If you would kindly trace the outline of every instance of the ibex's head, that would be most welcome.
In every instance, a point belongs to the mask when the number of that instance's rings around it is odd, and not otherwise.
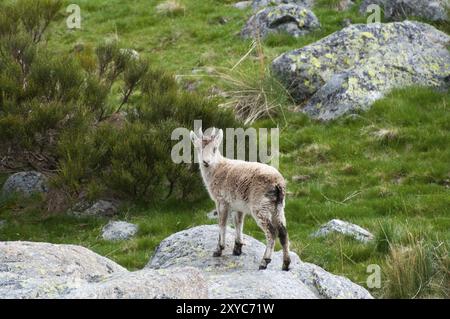
[[[223,137],[223,129],[216,130],[214,127],[209,135],[203,135],[201,128],[196,135],[192,130],[190,133],[190,137],[197,151],[199,163],[205,167],[208,167],[215,164],[221,157],[219,147],[222,141]]]

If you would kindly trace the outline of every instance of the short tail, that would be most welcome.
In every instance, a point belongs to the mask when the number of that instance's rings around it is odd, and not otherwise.
[[[283,186],[279,185],[275,185],[276,205],[282,205],[284,201],[285,195],[285,188]]]

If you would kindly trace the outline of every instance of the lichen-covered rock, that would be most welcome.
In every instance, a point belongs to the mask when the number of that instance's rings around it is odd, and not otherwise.
[[[226,241],[226,246],[223,256],[218,258],[211,256],[217,244],[218,226],[214,225],[205,225],[192,228],[173,234],[160,243],[146,268],[165,269],[176,267],[194,267],[202,270],[207,280],[211,298],[330,298],[372,298],[368,291],[344,277],[334,275],[329,273],[317,266],[301,262],[299,258],[295,253],[291,252],[292,261],[290,271],[286,272],[281,271],[282,259],[282,252],[280,251],[274,253],[266,271],[258,271],[259,264],[265,249],[265,245],[252,237],[244,235],[244,244],[241,257],[232,255],[232,250],[234,242],[234,230],[228,227]],[[219,288],[223,286],[223,291]]]
[[[304,7],[290,4],[283,4],[278,6],[265,8],[257,12],[255,15],[251,16],[242,30],[240,35],[244,38],[263,38],[270,33],[285,32],[296,37],[304,35],[320,27],[320,24],[317,18],[312,11]]]
[[[70,209],[68,213],[80,217],[87,216],[110,217],[116,215],[118,212],[118,207],[117,203],[111,201],[103,200],[99,200],[93,203],[86,201],[81,201],[75,205]]]
[[[114,274],[103,281],[84,285],[64,296],[64,298],[71,299],[204,299],[208,298],[208,291],[206,282],[199,270],[191,267],[186,267],[182,268],[175,268],[160,270],[147,269],[133,272],[121,273]]]
[[[88,283],[99,282],[114,273],[123,273],[127,270],[108,259],[98,255],[84,247],[72,245],[58,245],[46,243],[12,241],[14,242],[0,242],[0,299],[9,298],[60,298],[72,291]]]
[[[312,8],[314,4],[314,0],[253,0],[251,5],[252,5],[253,10],[257,11],[263,8],[273,6],[277,6],[281,4],[292,4],[300,6],[307,8]]]
[[[307,102],[302,111],[314,118],[325,120],[334,119],[346,113],[368,109],[374,101],[381,98],[395,88],[418,85],[447,89],[449,85],[450,73],[450,54],[446,47],[450,39],[448,35],[427,24],[416,22],[405,21],[392,23],[355,24],[303,48],[284,53],[273,61],[272,66],[273,72],[289,90],[292,95],[298,102]]]
[[[111,221],[103,227],[102,231],[102,235],[103,239],[113,241],[120,240],[124,240],[128,239],[132,237],[137,233],[138,229],[137,225],[122,221]]]
[[[385,19],[390,20],[395,20],[397,21],[406,19],[409,17],[418,17],[433,21],[448,21],[448,13],[450,8],[448,0],[364,0],[360,7],[360,13],[364,15],[367,14],[367,8],[372,4],[379,5],[384,15]]]
[[[7,179],[3,186],[2,191],[3,195],[10,195],[15,193],[23,196],[27,197],[35,193],[48,193],[48,182],[46,177],[42,174],[36,171],[26,171],[24,172],[19,172],[12,175]]]
[[[337,219],[333,219],[321,226],[319,230],[312,234],[313,237],[323,237],[328,235],[331,233],[338,233],[352,237],[359,241],[363,242],[367,242],[372,241],[374,237],[372,233],[361,227],[357,225],[344,221]]]

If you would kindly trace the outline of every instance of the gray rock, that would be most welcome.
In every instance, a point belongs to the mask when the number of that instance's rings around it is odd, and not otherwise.
[[[99,200],[93,203],[85,201],[81,201],[74,206],[70,211],[69,209],[69,214],[81,217],[84,216],[110,217],[116,215],[118,212],[118,207],[116,203],[111,201],[103,200]]]
[[[1,229],[6,225],[6,221],[4,220],[0,220],[0,229]]]
[[[208,277],[209,295],[212,299],[295,299],[318,299],[317,295],[311,291],[311,289],[300,281],[293,272],[286,272],[270,270],[264,271],[246,271],[237,273],[235,272],[228,272],[212,274]]]
[[[263,38],[271,33],[285,32],[293,36],[298,37],[306,34],[320,27],[320,24],[317,18],[312,11],[304,7],[290,4],[283,4],[275,7],[270,7],[260,10],[249,19],[241,32],[241,37],[246,38]]]
[[[334,119],[344,114],[368,109],[376,101],[395,88],[413,85],[421,85],[443,89],[448,89],[450,73],[450,54],[446,47],[450,37],[444,33],[427,24],[416,22],[405,21],[392,23],[355,24],[303,48],[284,53],[273,61],[272,66],[273,72],[289,90],[292,95],[297,101],[306,105],[300,110],[317,119],[326,120]]]
[[[83,247],[71,245],[57,245],[45,243],[21,242],[0,242],[0,299],[33,298],[45,299],[50,298],[106,298],[111,299],[144,298],[207,298],[208,294],[206,282],[198,269],[191,268],[173,268],[166,270],[145,270],[134,272],[130,272],[108,259],[98,255]]]
[[[48,182],[46,177],[42,174],[36,171],[26,171],[24,172],[19,172],[12,175],[7,179],[3,186],[2,191],[3,195],[10,195],[15,193],[23,196],[28,197],[35,193],[48,193]]]
[[[138,229],[137,225],[122,221],[111,221],[103,227],[102,231],[102,235],[103,239],[112,241],[129,239],[137,233]]]
[[[237,9],[242,10],[244,10],[250,7],[252,3],[252,1],[239,1],[241,2],[234,3],[232,6]]]
[[[384,14],[385,19],[398,21],[406,19],[409,17],[418,17],[433,21],[448,21],[449,17],[448,14],[450,7],[448,0],[364,0],[360,7],[360,13],[366,16],[368,5],[375,4],[379,6]]]
[[[113,274],[104,281],[84,285],[68,294],[63,298],[74,299],[204,299],[208,298],[208,291],[206,282],[199,270],[191,267],[158,270],[148,269],[132,272]]]
[[[114,273],[122,273],[127,272],[124,268],[106,258],[102,257],[83,247],[71,245],[58,245],[46,243],[12,241],[14,242],[0,242],[0,299],[7,298],[59,298],[88,283],[99,282]]]
[[[306,285],[321,299],[374,299],[367,290],[351,281],[345,277],[332,274],[326,271],[322,268],[314,264],[303,262],[298,262],[292,270],[293,274],[302,282]]]
[[[374,239],[374,235],[360,226],[344,221],[337,219],[333,219],[321,226],[319,230],[312,234],[313,237],[324,237],[332,233],[338,233],[352,237],[359,241],[364,242],[368,242]]]
[[[154,255],[145,268],[166,269],[174,267],[195,267],[202,270],[208,282],[210,297],[221,298],[270,298],[277,296],[281,298],[372,298],[368,291],[344,277],[334,275],[329,273],[317,266],[301,262],[299,257],[291,251],[292,264],[289,272],[281,272],[282,258],[282,251],[275,252],[266,272],[257,270],[265,249],[265,245],[252,237],[244,235],[244,244],[241,256],[235,256],[231,253],[234,243],[234,229],[227,228],[226,246],[223,256],[219,258],[211,256],[217,244],[218,226],[214,225],[205,225],[188,229],[174,234],[163,240],[157,248]],[[266,290],[257,285],[262,282]],[[269,283],[271,278],[278,286]],[[247,290],[246,287],[253,287]],[[225,289],[221,290],[222,285]]]
[[[355,4],[353,0],[341,0],[336,4],[335,9],[338,11],[344,11],[348,10]]]
[[[252,5],[253,10],[257,11],[263,8],[274,6],[277,6],[281,4],[292,4],[300,6],[307,8],[312,8],[314,4],[314,0],[253,0]]]

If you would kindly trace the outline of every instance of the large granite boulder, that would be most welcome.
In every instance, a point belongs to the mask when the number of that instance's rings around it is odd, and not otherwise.
[[[2,194],[7,195],[18,194],[23,196],[28,197],[36,193],[48,193],[48,181],[46,177],[42,173],[35,171],[25,171],[16,173],[8,177],[2,188]]]
[[[395,88],[417,85],[448,89],[450,80],[450,54],[447,48],[450,37],[432,26],[424,23],[405,21],[385,24],[380,23],[351,25],[329,36],[303,48],[284,53],[273,61],[272,68],[274,73],[286,87],[296,100],[305,105],[301,110],[314,118],[325,120],[334,119],[346,113],[368,109],[374,101],[378,100]]]
[[[395,20],[397,21],[406,19],[409,17],[418,17],[433,21],[448,21],[449,17],[448,14],[450,9],[449,0],[364,0],[360,7],[360,13],[364,15],[367,14],[367,8],[372,4],[379,5],[383,13],[386,20]]]
[[[83,247],[72,245],[57,245],[46,243],[12,241],[14,242],[0,242],[0,298],[58,298],[85,284],[102,281],[113,273],[123,273],[127,270],[108,259],[98,255]]]
[[[292,4],[300,6],[307,8],[312,8],[314,4],[314,0],[253,0],[251,5],[253,9],[253,10],[257,11],[263,8],[274,6],[277,6],[283,4]]]
[[[204,299],[208,298],[208,291],[205,280],[199,270],[191,267],[183,267],[164,270],[156,270],[148,269],[132,272],[114,274],[102,282],[93,283],[84,285],[68,294],[63,298],[72,299]]]
[[[43,299],[54,298],[106,298],[110,299],[141,298],[206,298],[208,294],[205,280],[197,269],[190,268],[161,270],[145,270],[134,272],[130,272],[107,258],[100,256],[84,247],[72,245],[58,245],[46,243],[28,242],[0,242],[0,299],[14,299],[37,298]]]
[[[344,277],[333,275],[318,266],[302,262],[295,253],[291,253],[292,262],[290,272],[281,271],[282,261],[282,252],[275,252],[267,269],[263,271],[257,270],[266,245],[250,236],[244,235],[244,244],[241,257],[232,255],[232,250],[234,242],[234,229],[227,227],[226,247],[222,257],[212,257],[212,253],[217,245],[218,227],[214,225],[205,225],[188,229],[174,234],[163,240],[157,248],[154,255],[146,267],[154,269],[170,269],[174,267],[194,267],[200,269],[206,277],[210,298],[359,298],[373,298],[367,290]]]
[[[278,6],[265,8],[250,17],[246,24],[241,31],[241,36],[244,38],[263,38],[271,33],[285,32],[293,36],[298,37],[306,34],[320,27],[320,24],[317,18],[312,11],[304,7],[290,4],[283,4]]]

